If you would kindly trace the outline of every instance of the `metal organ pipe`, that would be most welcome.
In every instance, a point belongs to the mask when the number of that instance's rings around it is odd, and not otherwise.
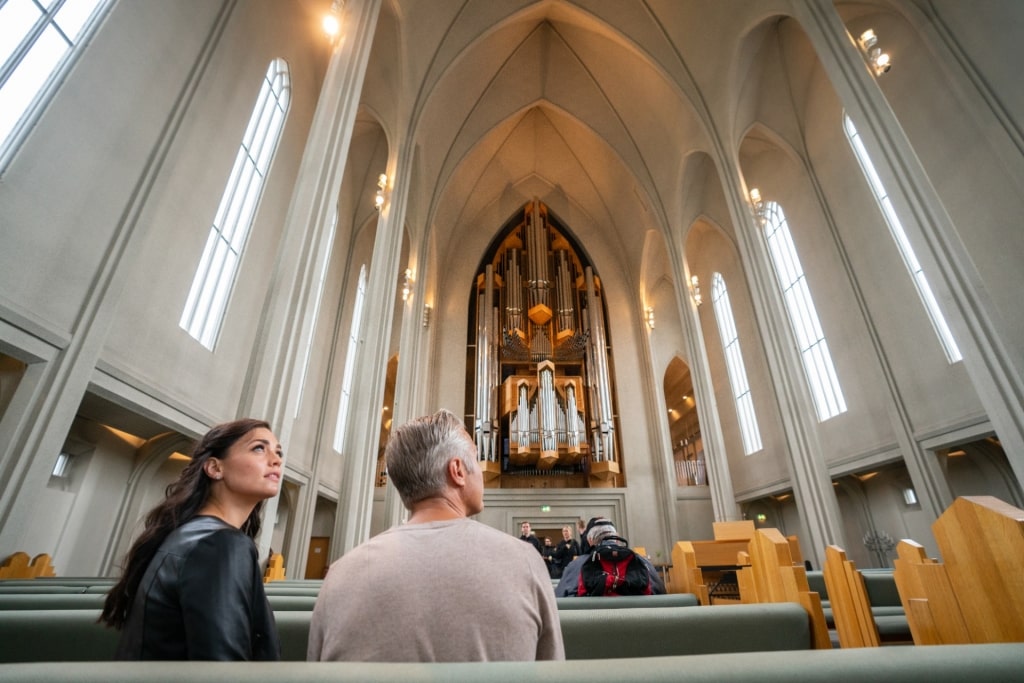
[[[575,328],[574,321],[573,279],[570,272],[567,254],[566,250],[557,250],[556,255],[556,303],[558,316],[556,334],[565,331],[571,331]]]
[[[492,432],[494,407],[492,399],[494,392],[492,380],[494,375],[492,365],[496,365],[496,356],[494,346],[496,340],[493,322],[494,279],[493,266],[487,265],[484,276],[484,289],[479,299],[477,323],[476,374],[475,437],[479,460],[494,461],[497,457],[494,441],[496,435]]]
[[[588,266],[585,270],[585,280],[587,292],[587,308],[589,316],[590,340],[593,360],[592,379],[596,396],[595,414],[594,419],[597,429],[594,435],[594,444],[599,451],[595,454],[595,460],[615,461],[614,444],[614,427],[612,416],[609,375],[607,361],[605,333],[601,302],[597,295],[592,268]]]
[[[506,264],[505,281],[507,326],[508,331],[523,329],[522,316],[522,276],[520,268],[520,250],[513,248],[508,250],[508,255]]]
[[[528,277],[527,285],[531,294],[530,306],[547,305],[547,290],[549,286],[547,236],[540,210],[539,202],[534,201],[527,227],[527,248],[529,260]]]
[[[556,415],[556,400],[554,386],[554,368],[546,363],[539,369],[539,378],[540,382],[539,393],[540,414],[541,420],[540,426],[542,458],[546,452],[557,452],[556,433],[557,426]]]

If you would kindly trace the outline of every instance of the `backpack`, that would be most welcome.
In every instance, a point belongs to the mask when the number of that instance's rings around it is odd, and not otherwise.
[[[619,541],[625,544],[626,540],[617,536],[607,536],[600,545],[593,548],[588,559],[581,565],[577,595],[588,596],[652,595],[650,575],[645,565],[628,546],[605,543],[609,540]]]

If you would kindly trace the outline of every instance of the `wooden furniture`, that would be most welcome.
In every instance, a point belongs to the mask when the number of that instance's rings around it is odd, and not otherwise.
[[[906,539],[898,544],[895,577],[915,644],[1023,642],[1024,638],[1024,511],[993,497],[958,497],[932,526],[943,562],[928,558],[920,545]]]
[[[8,579],[50,577],[55,576],[55,572],[51,564],[51,557],[45,553],[37,555],[30,561],[27,553],[19,551],[9,556],[0,567],[0,579]]]
[[[748,544],[746,540],[678,541],[672,550],[671,591],[675,593],[691,593],[696,594],[702,605],[712,604],[711,591],[720,579],[723,572],[736,570],[739,566],[738,554],[747,550]]]
[[[286,580],[283,554],[275,553],[270,555],[264,577],[264,582],[266,582]]]
[[[794,602],[803,607],[809,618],[813,647],[817,649],[831,649],[831,643],[819,593],[810,590],[805,569],[802,563],[794,564],[789,540],[776,529],[757,529],[749,545],[749,565],[738,572],[738,579],[742,603]]]
[[[865,647],[876,647],[881,644],[863,579],[854,562],[848,560],[845,551],[834,545],[828,545],[825,554],[824,579],[827,589],[837,634],[842,648]]]

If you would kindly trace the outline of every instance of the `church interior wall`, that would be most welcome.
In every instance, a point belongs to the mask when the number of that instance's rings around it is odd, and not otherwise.
[[[4,182],[0,189],[0,212],[4,217],[4,249],[0,251],[0,290],[20,314],[61,335],[70,331],[144,164],[178,89],[167,84],[181,82],[204,37],[202,27],[209,24],[215,11],[202,3],[146,7],[123,2],[113,9],[57,96],[46,109],[4,173]],[[155,30],[166,25],[189,26],[187,32]],[[46,188],[46,203],[39,205],[39,188]],[[28,253],[37,255],[30,260],[22,256]],[[101,178],[102,182],[82,181]]]
[[[676,73],[661,44],[650,49],[665,60],[658,72],[625,38],[610,48],[599,21],[573,6],[554,12],[488,84],[480,64],[506,60],[493,43],[451,39],[438,67],[418,63],[403,52],[408,36],[440,28],[410,25],[386,2],[376,34],[339,202],[339,220],[298,414],[285,444],[290,480],[270,538],[275,551],[306,544],[294,535],[332,536],[339,492],[369,484],[344,480],[348,455],[332,448],[358,272],[373,257],[377,220],[372,204],[376,178],[397,156],[389,145],[412,107],[407,90],[418,69],[436,68],[433,93],[423,109],[398,272],[414,262],[426,296],[403,306],[397,281],[388,356],[398,353],[404,325],[420,325],[423,303],[434,303],[430,329],[423,331],[425,363],[413,373],[424,390],[412,403],[415,410],[465,412],[467,304],[481,253],[514,210],[537,195],[564,221],[587,252],[605,288],[625,489],[489,491],[482,521],[517,535],[521,518],[545,525],[606,513],[653,556],[671,551],[671,538],[710,538],[714,513],[708,488],[676,486],[665,441],[666,421],[660,383],[668,363],[684,349],[690,304],[670,268],[669,249],[685,256],[689,271],[699,275],[705,303],[698,311],[734,492],[749,518],[761,511],[784,533],[804,534],[804,521],[791,494],[790,449],[761,334],[766,311],[753,311],[750,269],[736,250],[737,233],[752,227],[731,214],[717,166],[693,110],[666,74]],[[890,412],[896,400],[909,417],[914,438],[930,443],[954,494],[1022,495],[1008,464],[979,447],[954,457],[944,451],[965,428],[987,431],[985,409],[963,363],[948,364],[843,133],[841,103],[802,29],[793,19],[769,18],[734,36],[736,80],[718,79],[705,93],[727,148],[737,147],[743,182],[784,207],[850,409],[816,427],[821,456],[835,476],[849,554],[861,566],[876,566],[861,537],[870,529],[913,538],[933,551],[929,513],[901,498],[909,479]],[[236,2],[143,208],[123,278],[104,304],[117,304],[100,355],[81,361],[114,390],[113,403],[177,431],[233,417],[254,399],[246,394],[290,205],[327,66],[325,43],[308,40],[310,15],[275,0]],[[10,431],[46,364],[24,366],[32,350],[13,341],[8,328],[37,333],[57,346],[73,337],[162,130],[216,20],[218,3],[184,0],[172,3],[117,3],[4,174],[0,189],[0,336],[0,416]],[[938,12],[1020,133],[1024,98],[1017,79],[1024,5],[1006,0],[971,3],[931,0],[929,4],[839,2],[852,34],[871,24],[897,64],[878,84],[914,146],[980,280],[969,284],[995,303],[1006,348],[1024,348],[1024,316],[1019,316],[1024,231],[1013,229],[1023,211],[1024,164],[998,123],[962,76],[951,77],[934,25],[915,25],[916,12]],[[4,533],[55,555],[62,576],[109,571],[110,546],[139,530],[137,519],[112,540],[126,494],[133,510],[150,508],[181,469],[181,460],[163,460],[129,493],[131,477],[140,470],[140,439],[60,409],[41,428],[84,446],[69,477],[39,490],[26,528]],[[265,67],[279,55],[288,61],[293,85],[290,111],[215,352],[207,351],[176,324]],[[750,457],[744,453],[710,297],[712,272],[726,276],[764,446]],[[615,59],[629,66],[611,81],[581,80],[578,59],[606,71]],[[373,490],[371,535],[388,524],[384,487]],[[540,80],[535,76],[545,48],[567,55]],[[662,241],[660,259],[645,259],[642,235],[649,230]],[[867,325],[872,325],[895,385],[889,389]],[[481,103],[466,119],[437,113],[476,100]],[[522,40],[515,20],[502,29],[506,49]],[[619,118],[596,119],[592,110],[603,97]],[[749,19],[774,7],[752,3],[737,13]],[[648,330],[641,308],[654,304],[657,324]],[[865,320],[850,284],[859,288],[871,318]],[[687,10],[655,7],[662,20]],[[887,460],[876,476],[857,471]],[[611,20],[616,12],[599,6],[594,16]],[[522,155],[531,138],[544,143]]]
[[[777,201],[783,209],[834,364],[847,407],[847,411],[818,424],[819,442],[826,461],[873,449],[893,439],[884,403],[876,398],[878,387],[883,386],[880,372],[860,316],[855,314],[859,307],[849,287],[849,281],[810,181],[803,169],[771,143],[761,140],[742,147],[741,158],[748,186],[758,186],[766,201]]]
[[[715,520],[710,497],[707,489],[703,487],[681,487],[677,489],[674,508],[678,540],[689,539],[713,539],[713,524]]]
[[[718,229],[701,222],[691,229],[686,242],[687,261],[701,277],[703,301],[699,312],[715,394],[714,399],[722,428],[729,469],[734,489],[738,494],[770,485],[785,488],[790,476],[785,437],[762,345],[755,342],[760,336],[754,322],[753,309],[745,277],[733,244]],[[744,451],[736,409],[711,295],[712,274],[719,271],[725,281],[740,341],[740,345],[762,441],[762,449],[748,456]]]
[[[1004,110],[1018,130],[1024,129],[1024,90],[1020,86],[1019,65],[1024,47],[1020,40],[1024,25],[1024,5],[1014,0],[987,0],[982,3],[965,3],[958,0],[930,0],[929,5],[945,26],[950,28],[957,44],[984,77],[990,88],[996,95]],[[937,30],[930,25],[921,29],[931,35]]]
[[[158,387],[201,414],[224,419],[237,411],[248,367],[246,360],[256,338],[294,182],[320,87],[311,74],[316,54],[299,40],[306,27],[285,7],[241,5],[231,18],[175,143],[163,174],[147,204],[147,220],[151,225],[107,339],[103,359],[146,386]],[[286,59],[294,88],[284,130],[234,284],[219,340],[211,353],[177,325],[217,207],[269,62],[278,56]],[[250,24],[265,21],[269,12],[278,30],[265,37]]]
[[[966,420],[975,419],[984,412],[962,363],[949,363],[907,269],[842,129],[843,112],[830,87],[816,90],[821,94],[809,105],[808,153],[836,221],[837,229],[870,313],[870,318],[897,386],[902,407],[906,410],[912,425],[921,432],[954,427]],[[914,219],[905,212],[900,215],[901,223],[908,225]]]
[[[893,69],[879,84],[921,161],[946,210],[958,228],[957,235],[971,257],[971,263],[982,279],[986,292],[1004,315],[1000,323],[1010,333],[1014,347],[1024,346],[1024,322],[1018,314],[1019,298],[1015,294],[1024,284],[1017,254],[1024,253],[1024,232],[1005,230],[1005,226],[1015,224],[1024,209],[1020,191],[1024,178],[1024,162],[1018,154],[1009,165],[996,146],[1009,144],[1009,140],[985,129],[997,129],[998,123],[978,110],[979,92],[963,91],[929,44],[922,41],[921,32],[896,13],[880,13],[869,18],[876,24],[876,30],[900,55],[900,70]],[[995,40],[1006,40],[1004,31],[1012,31],[1015,19],[1020,22],[1021,10],[1009,10],[1005,20],[989,26]],[[1019,87],[1012,87],[1006,92],[1019,92]],[[981,73],[980,78],[987,81],[988,73]],[[882,174],[883,183],[891,182]]]

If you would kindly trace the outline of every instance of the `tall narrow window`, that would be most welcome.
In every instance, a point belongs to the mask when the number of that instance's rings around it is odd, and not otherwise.
[[[350,336],[346,358],[334,440],[334,448],[338,453],[342,452],[345,430],[347,425],[352,385],[354,379],[355,361],[359,340],[361,320],[364,306],[367,281],[367,272],[365,264],[361,268],[356,293],[350,330]]]
[[[308,340],[305,346],[304,354],[296,404],[295,416],[298,416],[301,404],[308,367],[316,329],[325,281],[330,261],[337,222],[337,209],[332,216],[331,226],[327,238],[324,259],[316,285],[316,290],[314,302],[314,307]]]
[[[712,300],[718,329],[725,356],[727,368],[740,426],[745,455],[749,455],[761,449],[762,443],[752,400],[750,388],[743,360],[737,331],[725,282],[721,274],[715,271],[712,278]]]
[[[962,355],[939,307],[922,269],[910,244],[892,203],[871,161],[863,142],[850,117],[844,113],[844,128],[849,141],[873,192],[877,202],[910,275],[947,358],[951,364],[962,360]]]
[[[0,169],[5,166],[17,145],[31,127],[79,53],[82,46],[98,25],[110,4],[110,0],[0,0],[0,112]]]
[[[799,346],[806,375],[820,422],[846,411],[846,405],[813,300],[782,209],[776,202],[766,201],[761,212],[768,245],[777,278],[783,294],[791,324]]]
[[[240,261],[264,186],[266,175],[280,139],[290,100],[290,79],[287,63],[281,59],[275,59],[269,67],[221,200],[180,321],[180,326],[206,347],[212,350],[219,334]]]

